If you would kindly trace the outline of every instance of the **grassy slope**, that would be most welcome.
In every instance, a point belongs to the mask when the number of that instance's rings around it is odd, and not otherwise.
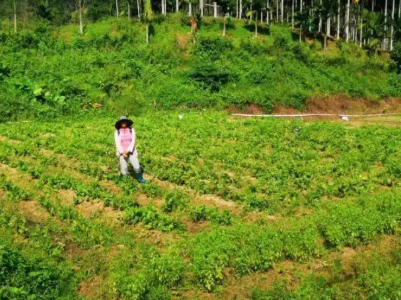
[[[0,53],[2,60],[0,67],[0,99],[4,104],[0,109],[0,118],[4,120],[34,116],[45,117],[78,112],[81,108],[91,109],[99,103],[108,111],[123,113],[137,113],[153,105],[155,100],[159,108],[169,108],[181,106],[222,108],[231,105],[241,106],[251,103],[257,103],[269,112],[276,103],[300,108],[308,97],[338,94],[375,99],[392,96],[399,96],[401,92],[399,76],[388,71],[389,62],[387,56],[371,57],[352,44],[333,46],[326,52],[321,52],[319,42],[300,45],[287,28],[279,26],[261,27],[257,38],[253,37],[253,27],[243,22],[236,22],[228,26],[227,37],[221,38],[221,23],[212,19],[206,19],[199,24],[199,30],[196,35],[191,35],[187,17],[180,15],[170,15],[167,20],[160,19],[154,22],[150,45],[145,45],[144,25],[136,21],[110,19],[86,26],[84,36],[79,35],[77,26],[71,25],[55,28],[38,25],[34,30],[27,30],[16,36],[4,29],[1,34]]]

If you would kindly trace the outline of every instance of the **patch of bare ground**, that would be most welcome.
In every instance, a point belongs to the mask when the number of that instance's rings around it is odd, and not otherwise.
[[[17,207],[19,211],[20,211],[26,216],[30,218],[34,221],[40,223],[46,222],[48,218],[51,218],[50,214],[44,209],[35,201],[22,201],[18,203],[17,202]]]
[[[161,252],[165,249],[170,245],[179,241],[182,237],[178,233],[174,232],[162,232],[158,230],[150,230],[144,227],[140,223],[134,226],[130,226],[131,231],[137,239],[144,241],[148,244],[154,245],[160,248]]]
[[[104,207],[103,211],[102,212],[102,219],[103,219],[105,224],[113,227],[122,225],[121,224],[121,220],[123,215],[123,212],[119,210],[114,209],[110,207]]]
[[[119,187],[118,187],[114,184],[108,181],[104,180],[102,180],[101,183],[103,186],[104,187],[114,194],[118,194],[122,192],[122,189]]]
[[[259,222],[266,222],[270,224],[274,223],[282,219],[282,217],[274,215],[269,215],[268,213],[261,211],[249,211],[242,217],[242,221],[247,222],[245,223],[255,224]]]
[[[5,142],[7,142],[11,144],[17,144],[21,142],[21,141],[10,139],[4,136],[1,136],[0,134],[0,141]]]
[[[75,205],[74,204],[74,199],[76,195],[75,191],[72,190],[60,189],[56,191],[56,195],[60,200],[62,205],[71,206]]]
[[[36,191],[31,187],[35,184],[34,183],[33,179],[29,175],[22,173],[21,173],[16,169],[9,166],[5,164],[0,163],[0,173],[1,175],[5,175],[7,179],[11,181],[19,187],[30,192],[34,193]]]
[[[102,214],[104,210],[104,205],[102,202],[98,201],[84,201],[84,202],[76,206],[76,208],[79,214],[84,216],[85,218],[90,219],[97,214]]]
[[[185,218],[181,218],[180,220],[186,227],[189,234],[193,235],[197,233],[202,232],[209,231],[211,228],[210,223],[209,221],[199,222],[194,222],[187,217],[183,217]]]
[[[74,243],[70,243],[65,246],[64,252],[67,258],[67,261],[72,261],[74,258],[79,257],[84,257],[87,252],[86,250],[81,248],[78,244]]]
[[[257,104],[248,104],[247,106],[240,108],[233,106],[228,107],[227,111],[230,113],[237,114],[235,113],[250,114],[265,114],[265,112],[261,106]]]
[[[334,96],[326,96],[328,97],[314,96],[305,102],[304,109],[299,110],[289,107],[281,106],[280,104],[276,104],[273,112],[276,114],[301,113],[314,113],[337,114],[368,114],[391,113],[396,113],[401,111],[401,99],[393,98],[383,99],[379,101],[374,101],[366,99],[350,98],[343,95],[338,95]]]
[[[186,49],[187,45],[192,39],[191,35],[187,34],[180,34],[176,36],[176,42],[179,48],[182,50]]]
[[[95,300],[100,299],[102,287],[105,284],[103,279],[99,276],[95,276],[81,282],[79,288],[78,292],[79,296],[83,297],[86,299],[93,299]]]

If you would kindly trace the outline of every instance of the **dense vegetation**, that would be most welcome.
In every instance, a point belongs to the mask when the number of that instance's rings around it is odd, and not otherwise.
[[[0,125],[0,195],[2,206],[0,213],[1,242],[0,253],[0,275],[8,278],[0,284],[1,295],[23,300],[29,295],[41,295],[42,299],[54,299],[59,295],[92,299],[200,299],[204,298],[247,299],[302,299],[306,297],[320,299],[369,298],[396,299],[401,291],[399,282],[401,201],[399,179],[401,175],[399,166],[401,129],[380,126],[348,127],[340,124],[292,122],[271,120],[238,120],[219,113],[185,113],[180,120],[176,113],[154,112],[143,114],[134,120],[139,140],[138,150],[147,172],[155,176],[151,183],[139,186],[130,179],[122,180],[116,175],[111,119],[64,120],[57,122],[36,122]],[[352,256],[348,258],[343,254],[352,251]]]
[[[4,29],[0,36],[0,101],[0,120],[20,119],[28,117],[52,117],[62,114],[70,114],[102,107],[108,111],[137,113],[156,104],[156,108],[191,107],[206,107],[223,108],[230,105],[243,106],[252,103],[260,104],[268,113],[276,103],[300,108],[308,97],[338,94],[344,94],[351,97],[364,97],[375,100],[385,97],[395,97],[401,95],[400,77],[385,55],[370,55],[353,44],[339,42],[325,52],[321,52],[322,44],[318,39],[311,43],[300,43],[285,26],[273,25],[260,27],[258,38],[253,37],[253,27],[246,21],[236,21],[227,25],[227,37],[221,37],[222,24],[218,20],[206,19],[198,24],[199,30],[191,35],[187,17],[179,14],[160,18],[152,24],[150,43],[145,42],[145,25],[139,22],[122,19],[112,19],[87,26],[84,35],[80,35],[77,26],[54,27],[42,24],[16,34]],[[399,50],[395,51],[393,56],[396,61]]]

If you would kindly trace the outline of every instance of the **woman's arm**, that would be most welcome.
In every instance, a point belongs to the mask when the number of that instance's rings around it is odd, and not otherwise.
[[[128,148],[128,152],[134,153],[133,152],[135,148],[136,142],[136,134],[134,129],[132,127],[132,141],[129,147]]]
[[[123,154],[124,150],[121,145],[121,140],[117,130],[116,129],[114,136],[115,134],[115,142],[117,150],[120,154]]]

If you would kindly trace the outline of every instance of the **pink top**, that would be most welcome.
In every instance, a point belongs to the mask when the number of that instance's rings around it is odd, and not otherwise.
[[[122,147],[124,150],[128,150],[128,149],[132,142],[133,138],[133,136],[131,130],[128,128],[124,128],[126,129],[120,128],[122,129],[119,129],[120,142]]]
[[[115,141],[117,152],[117,156],[120,156],[125,151],[130,152],[133,156],[137,156],[136,143],[136,134],[134,128],[128,128],[124,129],[120,129],[115,131]]]

